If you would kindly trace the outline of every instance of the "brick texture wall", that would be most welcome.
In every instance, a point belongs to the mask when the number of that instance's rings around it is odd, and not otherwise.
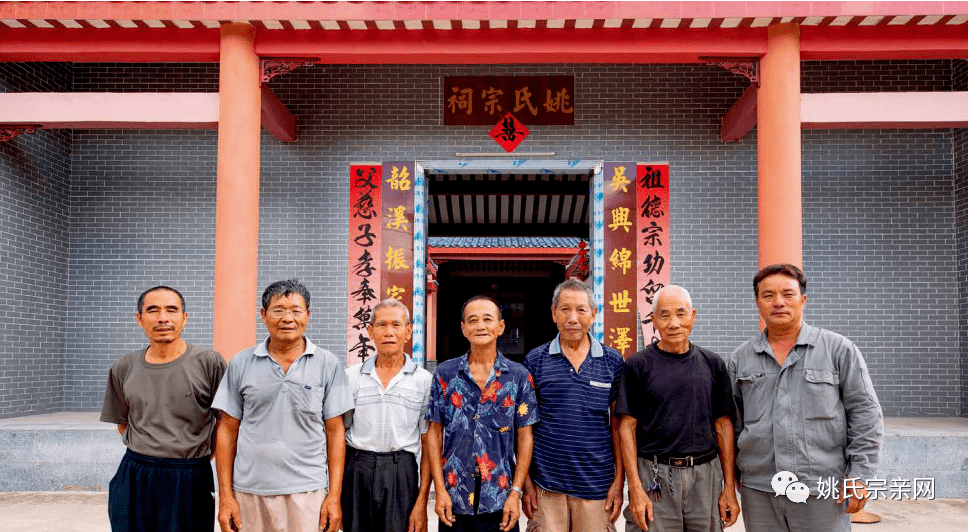
[[[880,92],[951,91],[951,60],[894,60],[873,62],[867,61],[805,61],[801,63],[801,91],[805,93],[844,92]]]
[[[66,311],[71,133],[67,131],[40,131],[0,143],[0,417],[48,412],[64,408],[62,385]],[[0,92],[34,92],[71,91],[71,66],[62,64],[0,63]]]
[[[377,66],[332,65],[302,68],[273,80],[269,85],[299,119],[299,141],[284,145],[264,133],[261,157],[260,289],[279,278],[298,277],[312,290],[314,314],[307,334],[342,357],[345,353],[347,166],[356,161],[454,158],[454,152],[498,151],[483,127],[441,127],[439,80],[446,75],[574,74],[577,108],[574,127],[536,126],[519,151],[556,151],[555,157],[613,160],[670,161],[672,180],[672,281],[690,288],[700,317],[692,339],[725,355],[756,331],[758,321],[749,283],[757,267],[756,220],[756,134],[731,145],[718,141],[720,118],[745,88],[745,79],[713,67],[697,65]],[[956,415],[962,412],[957,323],[913,319],[900,297],[914,291],[937,295],[940,307],[957,315],[954,188],[951,131],[880,131],[854,132],[811,131],[804,133],[804,263],[811,280],[807,320],[846,333],[864,350],[887,415]],[[76,131],[72,157],[69,307],[65,361],[69,408],[97,409],[107,369],[114,360],[144,341],[133,320],[133,298],[147,285],[165,281],[185,290],[191,318],[186,334],[190,342],[210,343],[216,134],[210,132]],[[951,90],[949,62],[804,63],[804,90]],[[183,73],[193,90],[218,90],[215,65],[106,65],[75,65],[76,90],[168,90],[180,86]]]
[[[210,346],[214,273],[214,231],[217,134],[211,131],[80,131],[75,131],[72,158],[69,302],[65,351],[65,396],[73,408],[99,408],[109,367],[125,353],[142,347],[147,342],[135,319],[137,296],[145,289],[160,284],[173,286],[184,294],[189,317],[183,336],[187,342]]]
[[[956,222],[957,259],[958,263],[957,277],[959,287],[960,329],[960,351],[962,395],[962,414],[968,413],[968,129],[955,130],[953,137],[953,156],[955,176],[954,182]],[[960,91],[968,90],[968,60],[954,60],[952,64],[952,82],[953,90]]]

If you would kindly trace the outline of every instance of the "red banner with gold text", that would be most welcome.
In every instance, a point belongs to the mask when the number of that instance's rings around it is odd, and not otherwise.
[[[620,352],[625,358],[636,351],[636,216],[635,163],[605,163],[603,172],[604,188],[604,263],[605,267],[604,284],[604,340],[606,344]]]
[[[382,194],[383,233],[381,245],[380,269],[382,270],[379,299],[393,298],[402,302],[412,314],[413,310],[413,289],[414,197],[413,182],[415,178],[415,161],[384,162]],[[405,348],[407,353],[411,353],[411,341]]]

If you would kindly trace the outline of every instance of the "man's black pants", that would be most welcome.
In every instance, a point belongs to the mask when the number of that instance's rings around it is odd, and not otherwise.
[[[174,459],[150,457],[128,450],[122,459],[116,474],[109,483],[108,515],[113,532],[212,532],[215,520],[214,481],[209,458],[185,459]]]
[[[347,451],[341,500],[344,532],[407,532],[409,518],[419,492],[419,480],[416,459],[413,453],[405,451],[378,453],[358,450],[347,446]]]

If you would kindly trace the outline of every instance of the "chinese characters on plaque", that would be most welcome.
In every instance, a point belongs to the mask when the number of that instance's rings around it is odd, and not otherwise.
[[[444,125],[493,125],[510,112],[524,125],[573,125],[575,108],[574,76],[450,76],[443,79],[442,97]]]

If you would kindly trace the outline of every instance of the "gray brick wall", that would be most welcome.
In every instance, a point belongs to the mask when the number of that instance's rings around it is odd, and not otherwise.
[[[961,383],[959,374],[957,264],[954,254],[954,212],[950,130],[920,131],[873,130],[869,131],[809,131],[803,137],[804,270],[808,277],[807,320],[850,337],[865,354],[879,397],[888,415],[953,415],[961,411]]]
[[[873,62],[867,61],[805,61],[801,63],[801,90],[805,93],[840,92],[903,92],[926,91],[951,91],[951,60],[895,60]]]
[[[53,411],[63,408],[63,365],[66,310],[71,132],[67,131],[40,131],[0,143],[0,418]],[[70,91],[71,75],[70,64],[0,63],[0,92],[51,91]]]
[[[303,280],[314,294],[310,337],[340,355],[345,354],[347,165],[356,161],[453,158],[456,151],[497,151],[483,127],[441,127],[438,84],[444,75],[574,74],[577,110],[574,127],[536,126],[519,151],[555,151],[557,158],[670,161],[672,179],[672,280],[691,289],[700,317],[692,339],[725,355],[756,330],[758,320],[749,285],[756,268],[756,132],[737,144],[718,141],[719,119],[745,88],[745,79],[706,65],[373,66],[332,65],[303,68],[271,81],[272,88],[300,120],[299,141],[284,145],[263,133],[259,286],[293,275]],[[851,336],[865,352],[887,415],[955,415],[963,412],[958,374],[958,324],[914,319],[898,297],[913,291],[937,295],[941,307],[956,315],[954,175],[951,131],[864,131],[804,133],[804,220],[806,269],[811,278],[807,320]],[[216,134],[211,132],[77,131],[72,156],[69,309],[65,362],[69,408],[97,409],[107,367],[121,355],[144,341],[133,319],[133,299],[144,286],[164,281],[186,290],[191,319],[185,336],[192,342],[210,343]],[[804,63],[804,85],[825,90],[950,90],[950,63],[933,61],[866,64]],[[76,90],[174,90],[184,77],[194,90],[217,90],[215,65],[75,65]]]
[[[217,134],[211,131],[80,131],[75,131],[72,157],[69,303],[65,352],[65,394],[72,408],[93,408],[101,405],[108,368],[121,356],[146,344],[144,334],[135,321],[136,299],[143,290],[158,284],[170,285],[183,293],[190,318],[182,335],[188,342],[211,346],[212,303],[214,276],[214,229]]]
[[[955,174],[954,185],[955,199],[957,256],[958,266],[957,275],[959,290],[960,324],[960,350],[962,397],[962,414],[968,413],[968,129],[955,130],[953,137],[953,161]],[[968,90],[968,60],[954,60],[952,64],[952,82],[953,90],[960,91]]]

